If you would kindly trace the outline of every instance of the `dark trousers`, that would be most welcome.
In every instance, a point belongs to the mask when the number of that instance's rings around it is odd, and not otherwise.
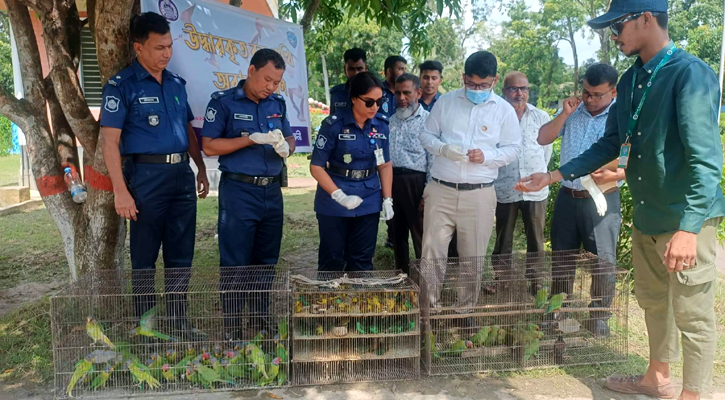
[[[317,213],[320,241],[318,256],[318,271],[368,271],[373,269],[373,259],[376,246],[379,222],[379,212],[357,217],[341,217],[324,215]]]
[[[500,278],[507,277],[512,268],[512,261],[511,256],[513,249],[514,233],[519,212],[521,213],[527,240],[527,253],[539,253],[545,251],[544,238],[544,229],[546,217],[547,200],[541,201],[523,201],[511,203],[497,203],[496,214],[496,239],[493,253],[494,265]],[[529,261],[527,258],[527,277],[534,278],[531,274],[533,272],[529,266]]]
[[[420,259],[423,229],[423,214],[418,210],[426,183],[426,173],[410,171],[405,173],[393,173],[393,188],[392,193],[394,202],[393,207],[395,216],[392,220],[393,228],[393,245],[396,269],[401,270],[410,275],[410,267],[409,237],[411,235],[416,259]]]
[[[552,249],[556,251],[563,250],[577,250],[583,248],[587,251],[597,255],[601,259],[608,263],[606,267],[600,265],[593,276],[590,291],[591,297],[598,299],[591,302],[589,307],[611,307],[616,287],[614,271],[616,260],[616,250],[621,221],[620,195],[618,190],[605,195],[607,203],[607,211],[604,216],[599,216],[592,198],[577,199],[561,190],[556,198],[551,233]],[[572,294],[575,276],[576,266],[572,263],[561,264],[554,258],[552,268],[552,294],[564,292]],[[589,314],[594,318],[607,318],[612,314],[608,312],[593,312]]]
[[[186,317],[186,295],[194,251],[197,200],[194,174],[188,162],[176,164],[152,164],[136,163],[129,159],[124,163],[124,176],[135,199],[135,205],[139,212],[136,221],[130,220],[130,252],[132,267],[132,288],[134,295],[134,314],[137,319],[156,305],[156,299],[154,286],[155,264],[162,244],[165,273],[166,309],[168,317]]]
[[[280,185],[276,183],[269,186],[258,186],[229,179],[223,175],[220,182],[219,195],[219,217],[218,221],[221,276],[220,289],[231,293],[222,293],[221,297],[224,314],[224,326],[232,328],[240,327],[242,315],[256,317],[252,324],[262,323],[267,313],[269,300],[268,292],[274,275],[274,268],[252,269],[251,266],[270,266],[276,264],[279,257],[283,228],[283,199]],[[245,314],[245,305],[249,311]]]

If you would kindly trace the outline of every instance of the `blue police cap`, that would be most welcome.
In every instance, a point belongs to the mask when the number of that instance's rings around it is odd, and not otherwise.
[[[598,17],[588,21],[588,25],[594,29],[605,29],[621,18],[628,14],[642,12],[648,12],[667,13],[668,9],[667,4],[667,0],[613,0],[609,9],[606,13]]]

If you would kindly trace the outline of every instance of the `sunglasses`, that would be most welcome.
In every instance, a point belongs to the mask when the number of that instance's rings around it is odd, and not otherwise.
[[[385,98],[383,97],[376,99],[378,100],[369,99],[365,99],[361,97],[357,98],[364,102],[364,103],[367,108],[371,108],[374,106],[372,105],[376,105],[380,108],[385,101]]]
[[[610,26],[610,30],[614,36],[619,36],[623,28],[623,25],[627,22],[638,19],[640,17],[644,14],[644,12],[640,12],[631,15],[618,21]],[[650,13],[655,17],[660,13]]]
[[[527,86],[515,87],[511,86],[513,87],[505,87],[504,90],[509,92],[511,93],[515,93],[519,91],[523,92],[521,93],[525,93],[529,92],[529,87]]]

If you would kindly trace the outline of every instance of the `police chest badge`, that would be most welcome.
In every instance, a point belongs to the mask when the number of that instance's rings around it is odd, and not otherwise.
[[[148,122],[150,126],[154,127],[158,125],[159,123],[159,116],[155,114],[152,114],[148,116]]]
[[[352,155],[350,154],[344,154],[343,156],[343,160],[346,164],[350,164],[352,161]]]

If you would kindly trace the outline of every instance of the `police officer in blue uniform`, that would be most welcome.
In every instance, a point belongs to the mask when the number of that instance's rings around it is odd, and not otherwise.
[[[130,35],[137,58],[131,65],[114,75],[104,87],[101,119],[102,149],[114,192],[116,212],[130,221],[130,246],[135,312],[136,319],[156,304],[155,295],[137,296],[153,291],[153,279],[155,264],[162,243],[164,264],[166,271],[166,310],[171,327],[193,336],[195,331],[187,324],[185,295],[178,292],[186,292],[194,253],[197,193],[203,199],[209,190],[206,171],[194,131],[189,122],[194,118],[187,100],[185,80],[166,69],[172,54],[172,38],[167,20],[156,13],[149,12],[134,17],[131,23]],[[199,170],[196,180],[189,164],[189,155],[193,159]]]
[[[368,70],[365,50],[358,48],[352,48],[345,51],[344,56],[344,67],[348,82],[334,86],[330,91],[330,115],[334,115],[339,109],[348,107],[349,99],[349,87],[348,83],[351,78],[357,74]]]
[[[379,108],[384,102],[382,83],[370,72],[363,72],[350,79],[350,91],[351,107],[340,111],[323,122],[313,151],[310,170],[312,175],[319,183],[315,198],[315,208],[319,225],[320,245],[318,253],[318,271],[356,271],[373,270],[372,260],[375,252],[379,220],[388,220],[393,217],[392,198],[392,164],[389,157],[388,118],[378,113]]]
[[[255,290],[255,297],[222,293],[225,331],[228,339],[241,339],[242,314],[246,303],[249,307],[249,314],[256,315],[247,325],[250,330],[271,329],[271,324],[261,316],[267,315],[268,298],[264,293],[273,276],[272,269],[252,277],[246,267],[254,265],[274,265],[278,262],[283,229],[283,201],[280,181],[283,159],[294,152],[295,143],[288,118],[284,98],[276,92],[284,74],[285,64],[280,54],[270,49],[261,49],[255,53],[250,62],[247,79],[240,81],[237,87],[213,94],[206,111],[202,135],[203,148],[207,155],[218,155],[222,175],[219,188],[218,236],[221,267],[237,267],[221,269],[222,290]],[[252,285],[244,285],[254,280]]]
[[[381,107],[379,112],[389,118],[396,113],[396,101],[394,92],[395,86],[395,82],[398,77],[406,72],[406,68],[407,62],[405,58],[398,55],[388,57],[385,61],[384,66],[385,81],[383,88],[383,92],[385,101]]]

